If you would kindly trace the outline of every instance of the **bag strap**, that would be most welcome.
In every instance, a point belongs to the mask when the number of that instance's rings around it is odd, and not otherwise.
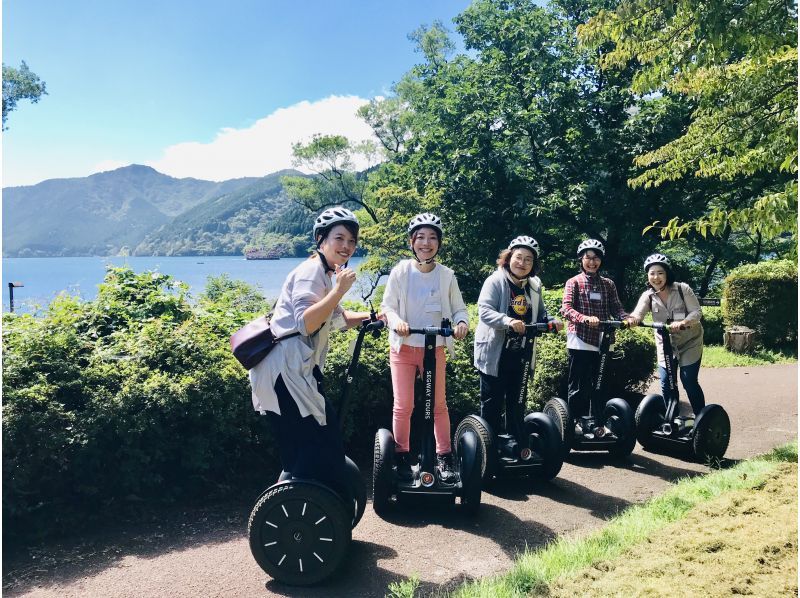
[[[274,337],[274,342],[277,342],[300,335],[300,331],[291,333],[281,337]],[[270,321],[280,299],[280,297],[275,303],[272,308],[268,313],[266,317],[268,322]]]

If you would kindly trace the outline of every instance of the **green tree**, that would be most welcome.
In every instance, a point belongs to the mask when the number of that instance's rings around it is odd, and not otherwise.
[[[391,160],[373,180],[383,177],[400,189],[405,187],[435,203],[429,206],[443,217],[447,232],[442,256],[464,276],[462,287],[468,297],[475,297],[499,250],[516,234],[533,233],[545,250],[545,284],[558,285],[574,270],[574,252],[579,240],[588,236],[602,239],[607,248],[607,264],[623,291],[638,269],[642,256],[656,247],[655,239],[641,238],[641,229],[666,209],[674,196],[686,197],[681,212],[693,216],[703,205],[702,194],[684,184],[634,191],[626,182],[637,171],[632,161],[642,147],[652,147],[681,128],[689,114],[687,104],[670,98],[650,104],[629,89],[632,71],[604,69],[600,63],[601,51],[578,46],[574,30],[597,10],[590,2],[556,2],[546,9],[530,1],[478,0],[454,20],[469,54],[452,55],[453,44],[444,42],[447,32],[439,23],[411,34],[425,60],[399,80],[389,106],[382,112],[371,105],[367,116],[378,115],[371,123],[380,139],[401,141],[383,144]]]
[[[796,230],[797,204],[797,3],[778,0],[736,0],[703,2],[662,0],[624,0],[616,8],[604,10],[579,29],[580,38],[591,46],[605,48],[600,65],[624,69],[637,65],[632,87],[640,94],[658,93],[675,94],[688,98],[693,108],[691,122],[675,138],[638,156],[635,163],[645,169],[629,180],[632,186],[648,188],[692,176],[725,181],[735,187],[759,178],[764,179],[743,202],[710,201],[705,214],[695,219],[672,218],[662,230],[662,235],[674,237],[693,229],[701,233],[724,234],[727,226],[767,236]]]
[[[294,162],[295,166],[312,171],[317,175],[313,177],[303,177],[289,176],[281,179],[289,197],[312,212],[317,212],[327,207],[340,204],[349,204],[365,210],[373,220],[377,219],[369,203],[369,181],[365,174],[356,172],[355,163],[357,157],[365,158],[367,162],[376,162],[377,148],[371,142],[355,143],[340,135],[315,135],[309,143],[297,143],[293,145]]]
[[[19,68],[10,67],[3,64],[2,71],[3,84],[2,117],[2,129],[7,130],[6,123],[9,114],[16,109],[18,101],[27,99],[36,104],[42,95],[47,95],[45,82],[41,81],[37,75],[30,70],[23,60]]]

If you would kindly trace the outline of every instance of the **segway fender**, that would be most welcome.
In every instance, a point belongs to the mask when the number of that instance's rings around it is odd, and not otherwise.
[[[694,429],[697,429],[700,425],[703,419],[711,412],[717,409],[722,409],[721,405],[713,404],[709,404],[705,406],[695,418]]]
[[[534,412],[525,416],[524,421],[526,429],[529,434],[538,431],[543,428],[547,429],[547,433],[554,435],[554,437],[560,438],[560,431],[558,426],[555,421],[551,417],[540,412]]]
[[[462,476],[469,475],[474,471],[476,466],[480,469],[481,464],[477,462],[479,454],[478,449],[478,439],[474,431],[468,429],[463,432],[459,438],[459,445],[458,450],[462,465]]]

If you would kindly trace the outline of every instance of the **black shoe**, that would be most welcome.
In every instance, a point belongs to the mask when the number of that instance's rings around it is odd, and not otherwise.
[[[396,472],[397,471],[398,478],[404,481],[410,481],[413,479],[413,475],[411,467],[411,460],[409,452],[404,452],[402,453],[395,453]]]
[[[442,483],[455,483],[457,479],[457,475],[453,468],[452,453],[437,455],[437,467],[439,471],[439,477]]]

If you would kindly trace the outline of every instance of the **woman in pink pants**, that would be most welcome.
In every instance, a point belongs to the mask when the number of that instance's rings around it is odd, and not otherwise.
[[[386,286],[381,308],[386,317],[389,329],[390,363],[394,395],[393,430],[396,446],[397,473],[403,479],[410,480],[412,476],[409,451],[410,419],[414,404],[414,384],[417,373],[423,371],[424,337],[409,334],[409,329],[440,325],[442,318],[449,318],[455,325],[453,337],[460,340],[468,333],[468,315],[453,271],[435,261],[442,241],[442,224],[438,217],[428,212],[414,216],[408,227],[409,243],[415,259],[403,260],[392,269]],[[440,479],[447,484],[455,481],[456,475],[453,469],[449,415],[446,403],[445,383],[446,347],[452,352],[452,338],[437,337],[434,418],[434,430]]]

